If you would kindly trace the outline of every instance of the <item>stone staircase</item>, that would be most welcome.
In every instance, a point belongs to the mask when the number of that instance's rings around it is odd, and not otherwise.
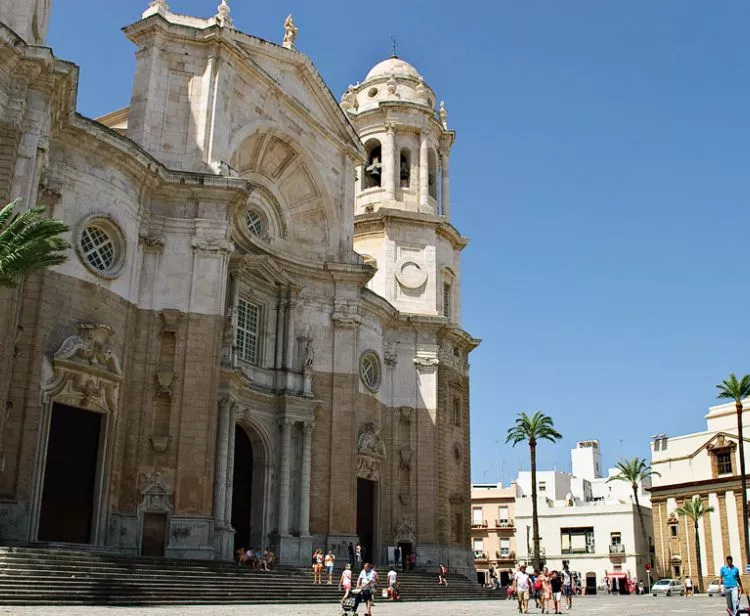
[[[286,568],[267,572],[255,571],[229,563],[141,558],[130,558],[99,553],[30,548],[0,548],[0,605],[110,605],[131,606],[197,604],[304,603],[336,603],[342,594],[336,589],[340,570],[336,573],[333,586],[313,584],[310,570]],[[406,572],[399,575],[402,600],[410,601],[491,599],[504,597],[504,593],[492,592],[463,576],[449,576],[447,587],[438,585],[434,574],[419,572]],[[387,570],[380,570],[382,588]]]

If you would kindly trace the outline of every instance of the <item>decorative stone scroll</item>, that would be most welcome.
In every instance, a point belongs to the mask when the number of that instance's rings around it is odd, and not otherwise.
[[[144,476],[144,486],[141,491],[142,498],[138,508],[139,517],[143,512],[156,513],[164,513],[171,515],[173,508],[171,500],[172,492],[172,484],[168,477],[158,471],[156,471]]]
[[[381,471],[381,463],[386,457],[386,447],[378,429],[373,422],[367,422],[358,437],[357,446],[358,457],[357,462],[357,477],[375,481],[380,481]]]
[[[409,516],[404,515],[399,518],[394,527],[394,544],[405,543],[416,543],[416,534],[412,520]]]
[[[734,441],[726,439],[725,434],[720,434],[715,437],[713,441],[706,446],[706,449],[710,452],[727,449],[733,451],[737,448],[737,443]]]
[[[46,379],[42,389],[42,399],[45,403],[53,399],[59,402],[83,408],[91,408],[106,412],[116,413],[119,396],[119,387],[123,377],[119,360],[110,345],[110,339],[115,332],[108,325],[81,323],[78,327],[78,335],[68,337],[54,354],[51,359],[52,374]]]

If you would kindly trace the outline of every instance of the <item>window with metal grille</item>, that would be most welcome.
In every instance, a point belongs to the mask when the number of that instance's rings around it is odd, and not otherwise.
[[[448,318],[452,318],[451,285],[449,284],[444,284],[443,289],[443,315]]]
[[[733,473],[731,452],[728,451],[724,452],[720,452],[716,454],[717,470],[719,474],[731,474]]]
[[[248,230],[255,236],[262,236],[264,228],[263,221],[259,214],[254,210],[249,210],[246,215],[246,222]]]
[[[114,265],[116,254],[116,250],[114,241],[106,231],[99,226],[89,225],[81,232],[81,245],[85,258],[90,265],[97,270],[104,272],[110,269]]]
[[[259,343],[260,307],[240,298],[237,308],[236,344],[238,357],[246,362],[257,365],[259,360]]]

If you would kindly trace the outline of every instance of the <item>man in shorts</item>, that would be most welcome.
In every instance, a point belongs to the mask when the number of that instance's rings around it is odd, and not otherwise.
[[[529,576],[526,572],[526,565],[522,564],[516,572],[514,576],[513,586],[517,596],[519,613],[528,614],[530,585],[531,585]]]
[[[358,578],[356,587],[362,591],[356,596],[353,610],[356,614],[357,609],[362,601],[364,601],[366,605],[366,616],[371,616],[372,594],[376,582],[375,575],[375,571],[370,568],[370,564],[365,562]]]
[[[561,574],[562,580],[563,594],[565,598],[566,609],[571,609],[572,607],[573,583],[572,576],[569,570],[567,563],[565,563]]]

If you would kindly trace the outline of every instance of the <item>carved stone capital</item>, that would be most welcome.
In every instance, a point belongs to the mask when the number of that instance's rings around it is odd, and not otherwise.
[[[176,333],[178,328],[179,323],[183,315],[181,311],[174,309],[166,309],[159,312],[163,323],[161,330],[162,333],[169,332]]]
[[[234,247],[232,243],[222,238],[215,238],[199,236],[195,236],[192,240],[192,247],[195,252],[208,256],[213,256],[222,257],[230,254],[234,251]]]

